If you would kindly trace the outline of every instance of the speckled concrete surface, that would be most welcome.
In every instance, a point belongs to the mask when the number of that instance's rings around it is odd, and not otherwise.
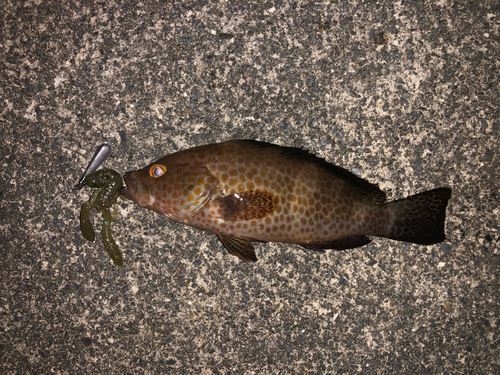
[[[499,1],[398,1],[281,1],[269,2],[147,1],[51,2],[27,0],[2,2],[0,48],[1,99],[0,242],[0,373],[24,373],[410,373],[500,373],[499,230]],[[76,183],[98,145],[108,141],[115,150],[104,166],[123,172],[141,167],[162,155],[191,146],[237,138],[250,138],[303,147],[376,183],[394,199],[443,185],[454,188],[447,219],[448,241],[435,246],[420,246],[379,239],[358,250],[317,254],[293,245],[257,244],[258,264],[245,264],[226,252],[215,236],[188,228],[126,202],[121,202],[113,231],[126,259],[123,271],[112,265],[100,240],[87,244],[79,230],[79,207],[90,195],[90,188],[63,196],[36,224],[36,217],[55,195]]]

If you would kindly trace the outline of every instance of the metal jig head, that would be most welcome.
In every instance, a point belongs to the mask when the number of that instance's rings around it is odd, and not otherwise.
[[[73,190],[80,190],[85,184],[85,180],[87,176],[97,170],[100,165],[104,162],[111,152],[111,148],[108,144],[104,144],[99,147],[84,173],[78,183],[74,186]]]

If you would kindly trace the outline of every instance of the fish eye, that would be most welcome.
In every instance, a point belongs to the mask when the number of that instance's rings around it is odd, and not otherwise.
[[[151,166],[149,172],[150,176],[154,178],[157,178],[162,176],[167,170],[166,166],[158,164],[154,164],[156,165]]]

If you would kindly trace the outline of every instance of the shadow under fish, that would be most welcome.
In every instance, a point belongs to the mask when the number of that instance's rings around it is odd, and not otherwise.
[[[425,245],[441,242],[445,239],[446,208],[451,194],[451,188],[439,188],[387,203],[385,193],[376,186],[343,169],[300,149],[249,140],[236,140],[201,146],[168,155],[139,170],[124,174],[125,186],[118,192],[141,206],[164,215],[173,220],[196,228],[215,233],[229,252],[247,262],[253,262],[257,260],[252,242],[274,242],[295,243],[305,248],[323,252],[327,249],[343,250],[367,245],[372,240],[367,236],[376,236]]]

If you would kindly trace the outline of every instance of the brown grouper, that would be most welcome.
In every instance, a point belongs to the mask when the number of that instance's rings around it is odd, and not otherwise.
[[[125,174],[125,186],[120,193],[140,206],[160,213],[175,221],[216,234],[229,252],[247,262],[255,262],[256,258],[252,242],[275,242],[296,243],[305,248],[320,251],[327,249],[341,250],[359,247],[370,242],[369,235],[426,245],[443,241],[447,205],[452,191],[448,188],[439,188],[387,203],[385,193],[376,186],[343,169],[300,149],[279,146],[263,142],[247,140],[237,140],[201,146],[168,155],[139,170]]]

